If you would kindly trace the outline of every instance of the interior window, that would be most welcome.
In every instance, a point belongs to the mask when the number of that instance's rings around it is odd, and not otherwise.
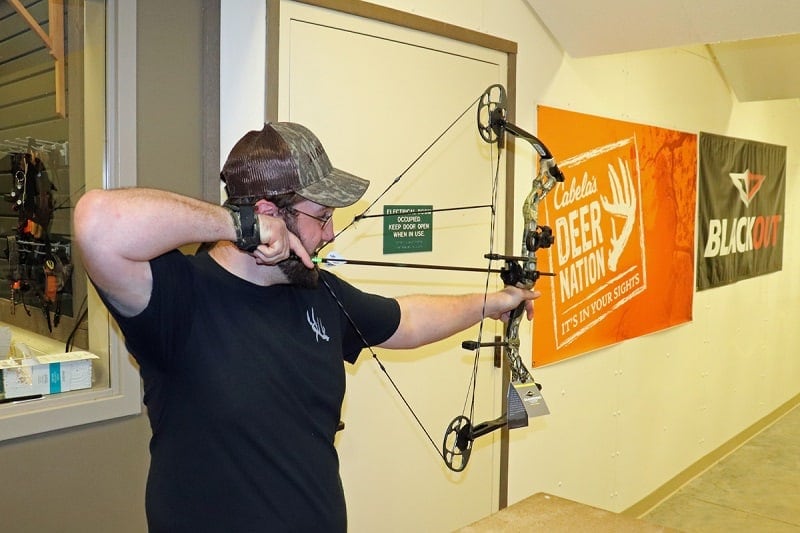
[[[101,186],[104,153],[105,29],[101,3],[89,0],[25,0],[18,2],[0,2],[0,233],[0,359],[26,359],[80,350],[91,351],[100,358],[92,362],[91,387],[109,388],[107,342],[91,343],[87,318],[90,309],[86,277],[72,247],[71,208],[88,185]]]

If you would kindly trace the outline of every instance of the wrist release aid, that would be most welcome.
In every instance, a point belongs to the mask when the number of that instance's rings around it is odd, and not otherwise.
[[[230,213],[236,233],[236,240],[234,244],[243,251],[252,252],[261,244],[260,235],[259,219],[255,211],[255,207],[251,205],[237,205],[225,204],[224,206]]]

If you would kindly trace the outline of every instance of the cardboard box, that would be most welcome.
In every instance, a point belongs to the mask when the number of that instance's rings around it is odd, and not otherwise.
[[[85,350],[65,353],[40,355],[21,359],[0,359],[0,372],[2,372],[2,389],[6,399],[38,395],[44,395],[83,389],[92,387],[92,361],[99,357]]]

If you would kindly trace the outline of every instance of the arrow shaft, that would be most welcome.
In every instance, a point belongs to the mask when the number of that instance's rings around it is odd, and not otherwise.
[[[418,264],[412,263],[386,262],[362,260],[355,260],[334,258],[330,259],[326,258],[317,258],[315,262],[319,262],[334,265],[343,264],[354,265],[405,268],[457,271],[489,273],[500,273],[501,269],[498,269],[444,265]]]

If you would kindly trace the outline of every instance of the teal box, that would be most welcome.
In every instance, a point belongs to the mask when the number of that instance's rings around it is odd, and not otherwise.
[[[50,363],[49,367],[50,373],[50,393],[52,394],[61,392],[61,364],[59,361],[54,363]]]

